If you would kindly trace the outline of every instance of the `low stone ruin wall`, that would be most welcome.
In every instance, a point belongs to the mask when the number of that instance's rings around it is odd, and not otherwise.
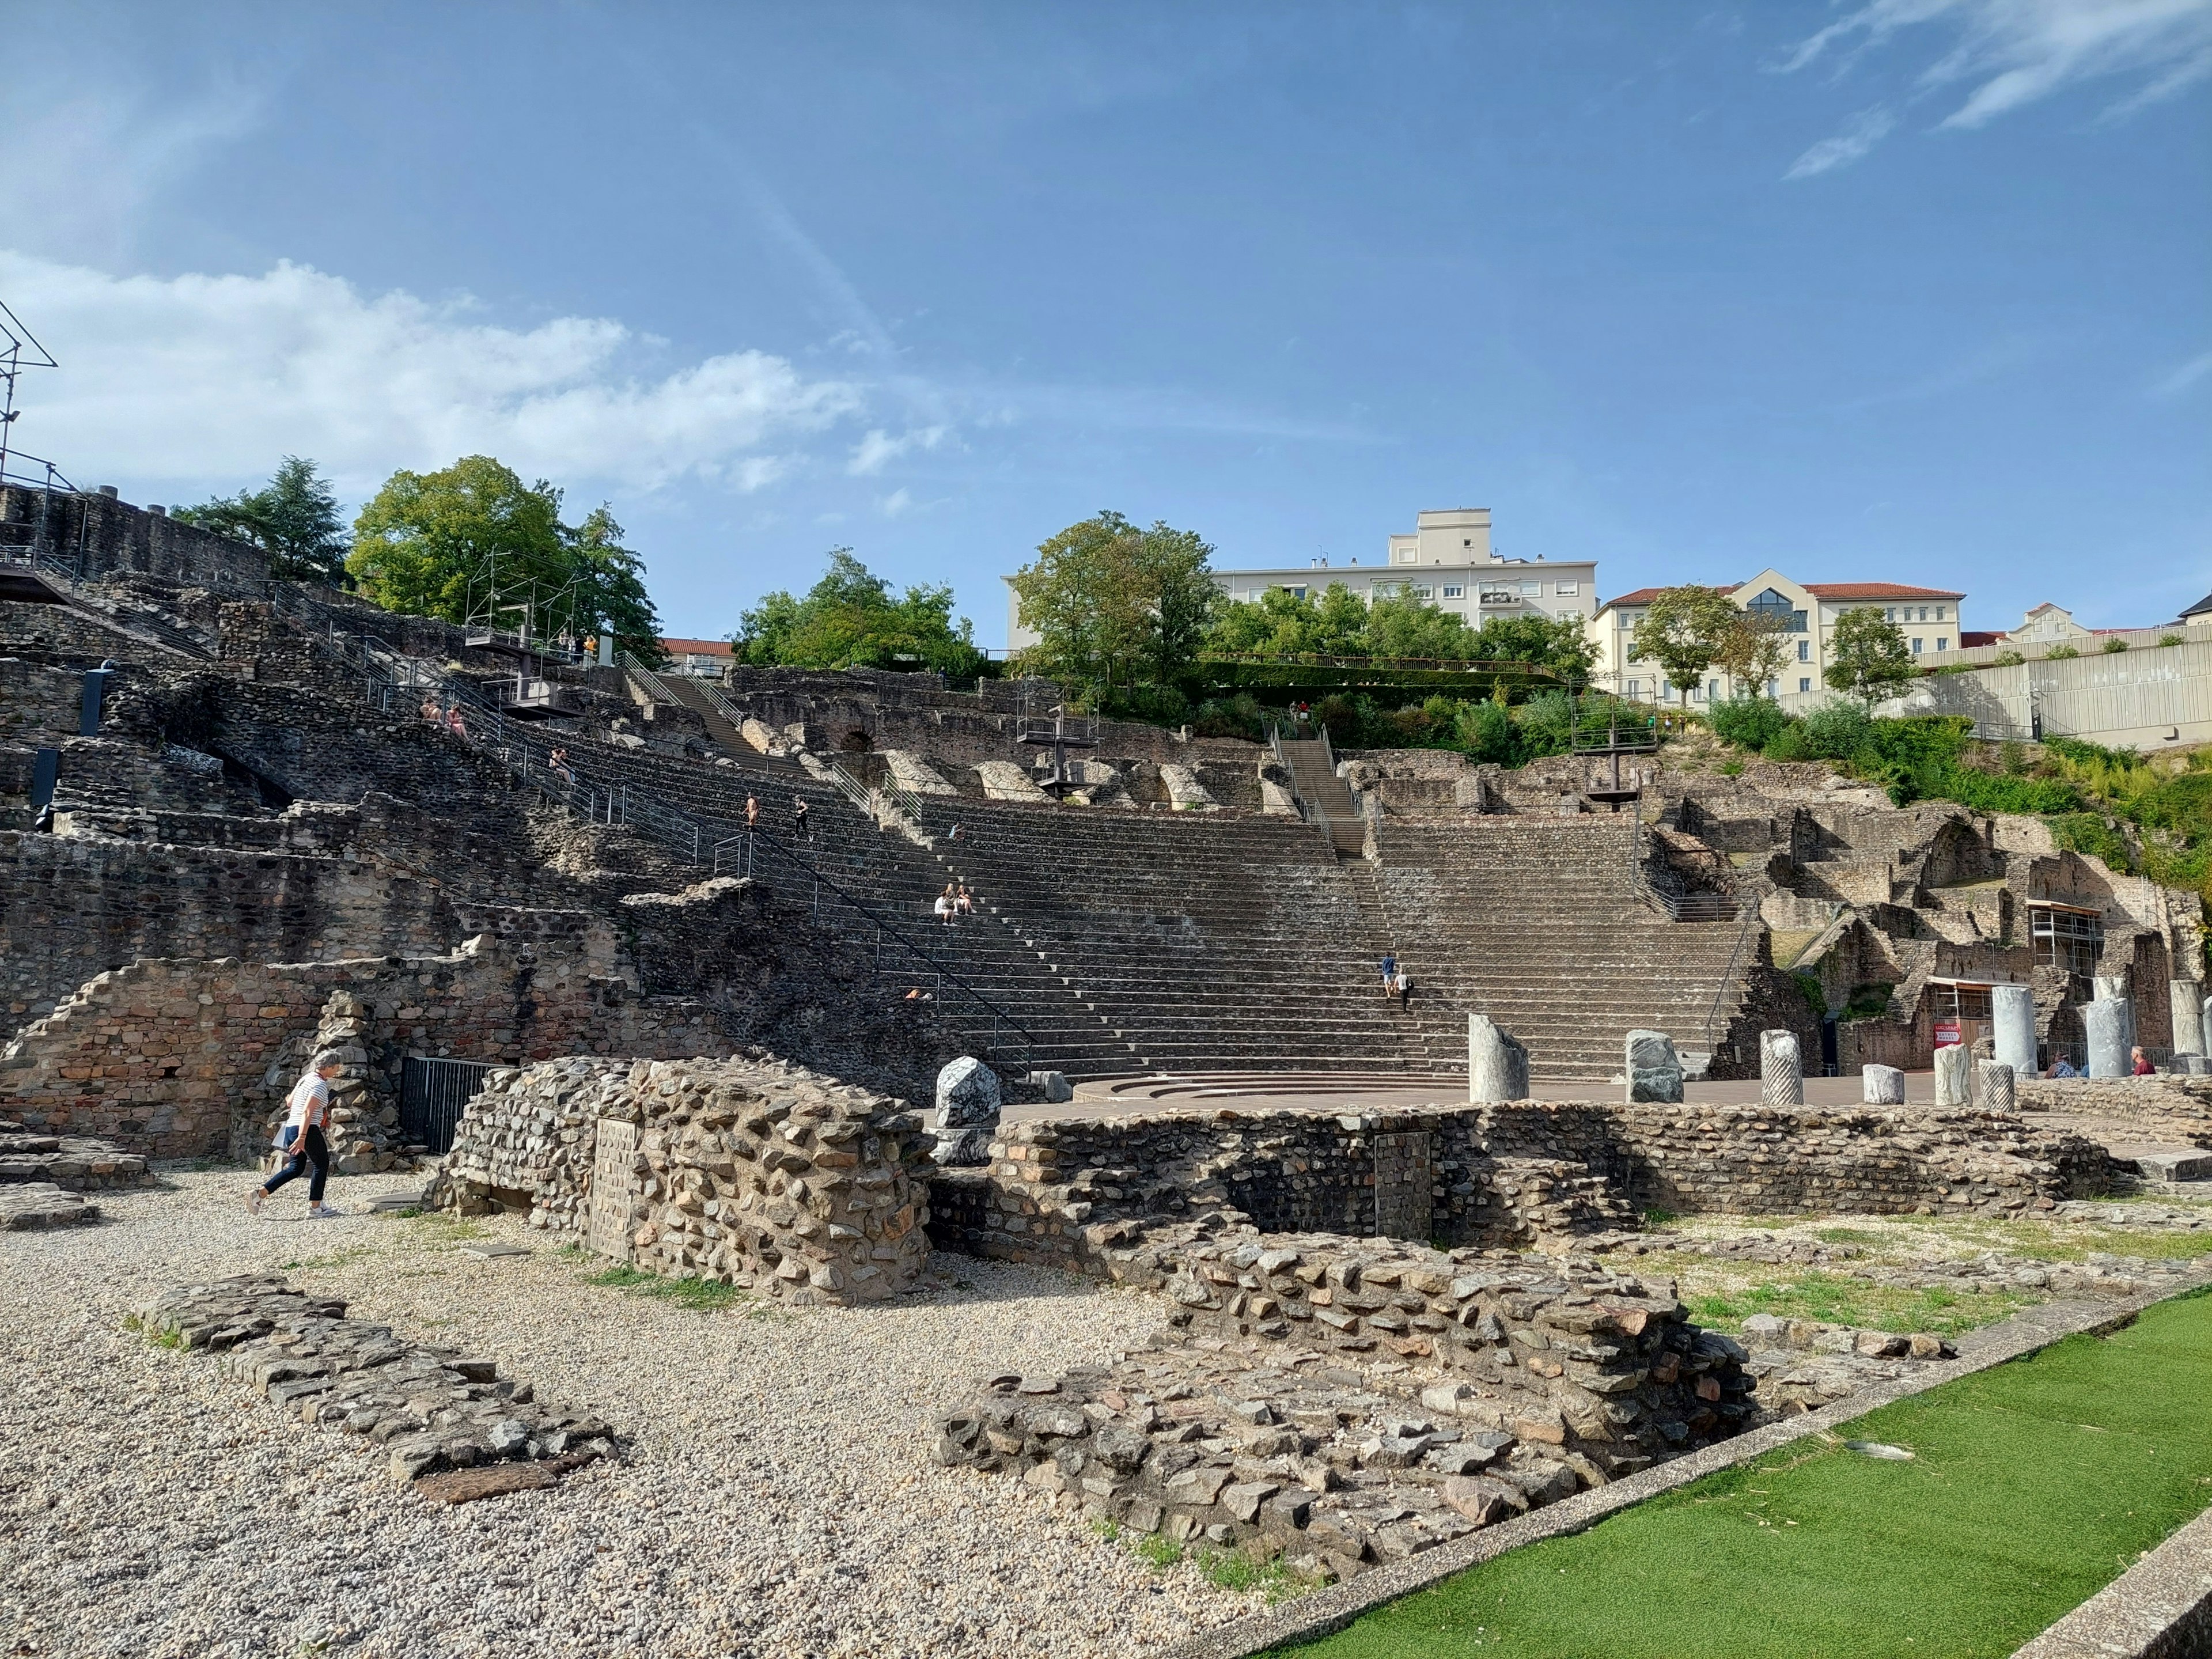
[[[2108,1155],[2080,1136],[2035,1130],[2016,1117],[1972,1110],[1899,1110],[1525,1102],[1353,1115],[1285,1109],[1032,1121],[1006,1127],[985,1176],[941,1174],[933,1205],[939,1242],[965,1252],[1096,1270],[1101,1242],[1115,1224],[1183,1219],[1212,1210],[1272,1231],[1323,1231],[1498,1248],[1633,1224],[1633,1206],[1746,1213],[2013,1213],[2104,1191],[2113,1173]]]
[[[1689,1323],[1669,1291],[1584,1261],[1434,1250],[1367,1240],[1188,1226],[1132,1232],[1103,1257],[1115,1279],[1166,1291],[1177,1333],[1117,1363],[1050,1379],[1000,1376],[938,1421],[940,1462],[1010,1473],[1121,1526],[1281,1553],[1302,1573],[1340,1579],[1737,1431],[1753,1411],[1741,1346]]]
[[[583,939],[546,939],[523,951],[484,934],[451,956],[263,965],[236,961],[148,961],[94,976],[49,1017],[29,1024],[0,1051],[0,1104],[42,1133],[100,1135],[152,1157],[258,1156],[266,1145],[266,1113],[293,1082],[335,994],[357,1003],[364,1057],[388,1097],[406,1053],[516,1063],[583,1048],[649,1054],[709,1052],[727,1045],[714,1012],[700,1004],[639,997],[620,981],[593,975]]]
[[[919,1176],[928,1139],[902,1103],[759,1054],[747,1059],[639,1061],[573,1059],[495,1074],[467,1109],[433,1190],[436,1203],[465,1212],[528,1205],[530,1224],[653,1272],[719,1279],[795,1303],[850,1304],[880,1300],[913,1288],[927,1255],[927,1189]]]

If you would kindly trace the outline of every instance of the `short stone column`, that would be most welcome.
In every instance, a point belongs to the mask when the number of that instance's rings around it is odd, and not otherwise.
[[[2169,991],[2173,1050],[2176,1055],[2212,1053],[2204,1044],[2202,1013],[2204,986],[2201,981],[2177,979],[2170,981]]]
[[[1863,1099],[1864,1103],[1876,1105],[1902,1105],[1905,1101],[1905,1074],[1899,1068],[1879,1064],[1868,1064],[1863,1067]]]
[[[2015,1068],[1999,1061],[1989,1060],[1978,1063],[1975,1069],[1978,1103],[1985,1111],[2010,1113],[2015,1109]]]
[[[1472,1012],[1468,1018],[1469,1098],[1471,1104],[1501,1103],[1529,1098],[1529,1064],[1527,1048],[1486,1016]]]
[[[1683,1100],[1684,1070],[1670,1036],[1656,1030],[1631,1030],[1626,1038],[1626,1078],[1627,1102],[1679,1103]]]
[[[1940,1107],[1960,1108],[1970,1104],[1972,1054],[1966,1047],[1955,1044],[1936,1049],[1933,1059],[1936,1104]]]
[[[2025,985],[2000,984],[1991,987],[1994,1058],[2020,1075],[2033,1075],[2037,1063],[2036,1012],[2032,988]]]
[[[2089,1076],[2093,1079],[2127,1077],[2132,1073],[2131,1049],[2135,1042],[2135,1024],[2132,1006],[2124,997],[2096,1000],[2081,1009],[2087,1040]]]
[[[1760,1033],[1761,1083],[1761,1103],[1767,1106],[1801,1106],[1804,1104],[1803,1081],[1798,1041],[1795,1033],[1785,1030],[1771,1030]]]

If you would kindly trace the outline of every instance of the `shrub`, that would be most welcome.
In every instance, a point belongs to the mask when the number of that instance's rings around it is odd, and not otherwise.
[[[2008,648],[1998,653],[1991,660],[1992,665],[2014,666],[2023,665],[2026,659],[2022,653],[2015,649]]]
[[[1763,747],[1761,753],[1768,759],[1783,762],[1799,761],[1812,758],[1811,752],[1806,744],[1803,720],[1793,720]]]
[[[1510,766],[1516,763],[1518,732],[1506,708],[1493,702],[1462,705],[1455,723],[1455,732],[1460,744],[1476,763]]]
[[[2057,646],[2045,653],[2045,660],[2060,660],[2077,659],[2080,655],[2078,649],[2070,644]]]
[[[2115,636],[2106,638],[2101,647],[2103,652],[2109,654],[2124,653],[2130,649],[2129,643],[2124,639]]]
[[[2185,643],[2184,636],[2178,633],[2168,632],[2161,635],[2157,643],[2161,647],[2179,646]]]
[[[1739,748],[1761,751],[1792,723],[1794,718],[1773,701],[1755,696],[1739,696],[1711,704],[1706,718],[1714,733]]]
[[[1835,699],[1820,707],[1803,718],[1803,738],[1808,753],[1814,757],[1835,761],[1848,761],[1867,745],[1875,724],[1863,705],[1847,699]]]

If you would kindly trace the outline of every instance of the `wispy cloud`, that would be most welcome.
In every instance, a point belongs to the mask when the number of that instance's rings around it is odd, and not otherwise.
[[[213,481],[258,477],[287,452],[314,456],[350,491],[364,492],[396,467],[441,465],[464,453],[494,453],[524,471],[649,489],[690,476],[745,492],[765,487],[796,465],[788,446],[834,426],[863,407],[865,390],[849,380],[809,378],[782,356],[740,349],[667,369],[653,343],[613,319],[564,316],[523,331],[486,321],[471,301],[428,301],[401,290],[368,295],[341,278],[287,262],[260,276],[124,276],[0,252],[0,287],[64,363],[33,392],[19,436],[26,447],[70,467],[112,470],[144,480]]]
[[[2145,77],[2126,96],[2106,108],[2106,116],[2120,117],[2212,74],[2212,0],[1870,0],[1806,40],[1778,67],[1795,72],[1831,54],[1843,60],[1840,68],[1924,25],[1946,25],[1954,35],[1948,52],[1920,73],[1917,84],[1927,92],[1968,85],[1965,98],[1939,124],[1948,128],[1975,128],[2077,82],[2118,76]]]
[[[2212,351],[2208,351],[2182,363],[2153,381],[2150,389],[2154,395],[2167,397],[2178,396],[2212,374]]]
[[[1851,117],[1842,131],[1813,145],[1797,158],[1784,177],[1789,179],[1813,177],[1860,160],[1894,128],[1895,116],[1885,106],[1875,106]]]
[[[896,436],[879,428],[868,431],[855,447],[845,470],[853,477],[872,476],[881,471],[886,464],[917,449],[927,451],[936,448],[951,430],[946,425],[940,424],[910,430]]]

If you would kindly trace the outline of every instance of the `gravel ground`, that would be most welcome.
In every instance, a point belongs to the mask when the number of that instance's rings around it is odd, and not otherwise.
[[[107,1221],[67,1231],[0,1237],[0,1655],[477,1655],[826,1656],[1144,1655],[1255,1605],[1207,1584],[1188,1565],[1159,1574],[1013,1481],[934,1467],[926,1417],[980,1375],[1109,1360],[1159,1324],[1152,1301],[1042,1270],[939,1257],[951,1287],[867,1310],[744,1309],[705,1313],[580,1281],[586,1269],[508,1218],[474,1224],[534,1254],[484,1261],[441,1219],[362,1215],[311,1224],[289,1191],[257,1220],[243,1210],[244,1173],[171,1171],[162,1189],[100,1196]],[[289,1421],[200,1356],[155,1349],[119,1323],[148,1291],[249,1269],[276,1269],[410,1335],[489,1357],[551,1402],[595,1410],[634,1443],[629,1462],[583,1470],[560,1487],[447,1509],[400,1489],[356,1438]],[[349,1210],[407,1182],[367,1176],[334,1183],[332,1199]]]

